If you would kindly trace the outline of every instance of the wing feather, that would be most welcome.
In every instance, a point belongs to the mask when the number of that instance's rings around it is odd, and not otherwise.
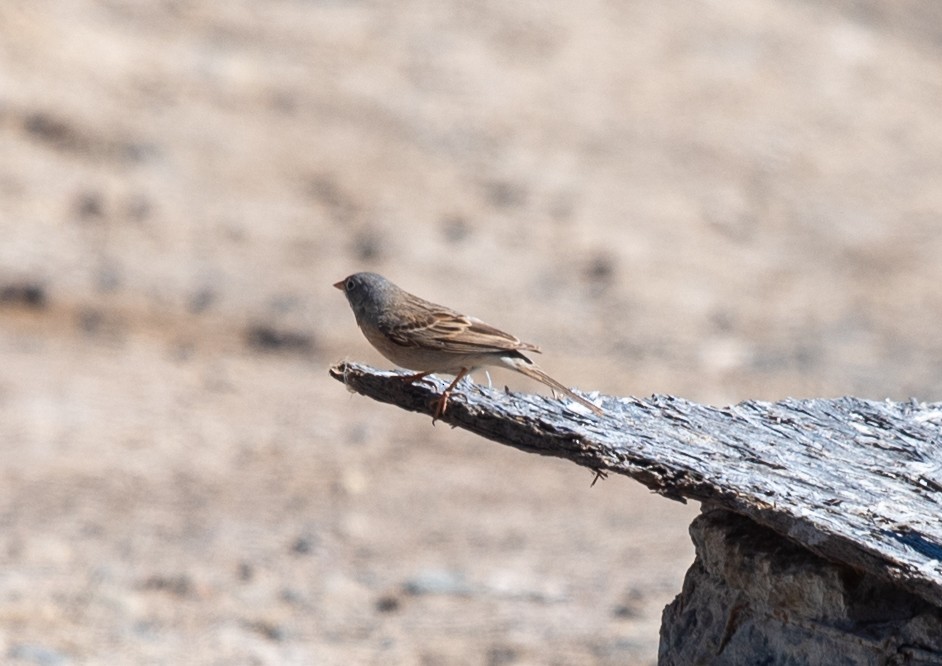
[[[379,322],[379,328],[386,336],[398,344],[407,347],[424,347],[457,354],[475,354],[504,351],[530,351],[539,353],[540,349],[535,345],[523,342],[518,338],[475,318],[460,314],[444,307],[413,297],[415,301],[407,304],[408,317],[398,317],[394,320],[389,319]]]

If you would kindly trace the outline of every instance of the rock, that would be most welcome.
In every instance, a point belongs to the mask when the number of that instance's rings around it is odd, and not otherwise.
[[[697,556],[686,576],[682,592],[663,612],[658,663],[662,666],[693,666],[699,664],[738,664],[793,665],[942,664],[942,610],[924,600],[875,577],[826,560],[746,518],[730,512],[708,509],[690,525]]]

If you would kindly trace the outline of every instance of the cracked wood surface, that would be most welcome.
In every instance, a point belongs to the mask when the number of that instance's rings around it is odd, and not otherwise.
[[[628,475],[668,498],[712,503],[753,519],[820,555],[888,580],[942,608],[942,404],[881,402],[854,398],[787,400],[776,402],[748,401],[726,407],[710,407],[667,395],[644,398],[585,395],[604,408],[606,415],[600,418],[573,401],[493,389],[463,381],[457,388],[441,421],[527,452],[564,458],[594,470]],[[447,383],[433,376],[411,385],[400,380],[406,374],[379,371],[361,364],[345,362],[332,367],[329,373],[353,391],[425,415]]]

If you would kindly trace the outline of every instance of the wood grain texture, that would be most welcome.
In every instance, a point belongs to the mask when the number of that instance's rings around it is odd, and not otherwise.
[[[591,469],[628,475],[660,494],[679,501],[691,499],[720,506],[764,525],[821,556],[873,574],[942,607],[942,403],[872,401],[854,398],[787,400],[776,402],[748,401],[727,408],[702,405],[671,396],[631,397],[602,396],[606,416],[597,417],[575,403],[532,394],[514,393],[461,382],[442,421],[524,451],[568,459]],[[381,372],[357,363],[340,363],[329,372],[351,390],[409,410],[431,414],[431,403],[447,384],[434,376],[413,384],[404,383],[397,372]]]

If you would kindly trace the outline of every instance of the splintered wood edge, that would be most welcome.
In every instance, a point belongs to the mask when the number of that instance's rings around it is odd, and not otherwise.
[[[568,399],[556,400],[542,395],[504,391],[474,385],[471,391],[466,384],[460,384],[449,401],[447,411],[437,420],[453,427],[459,427],[484,437],[528,453],[563,458],[590,469],[600,478],[608,470],[625,473],[606,448],[586,440],[573,425],[600,419],[582,405]],[[433,414],[433,404],[449,383],[432,375],[412,384],[398,380],[411,374],[392,371],[377,371],[367,366],[344,361],[329,368],[330,375],[344,384],[348,390],[407,410],[429,415]]]

